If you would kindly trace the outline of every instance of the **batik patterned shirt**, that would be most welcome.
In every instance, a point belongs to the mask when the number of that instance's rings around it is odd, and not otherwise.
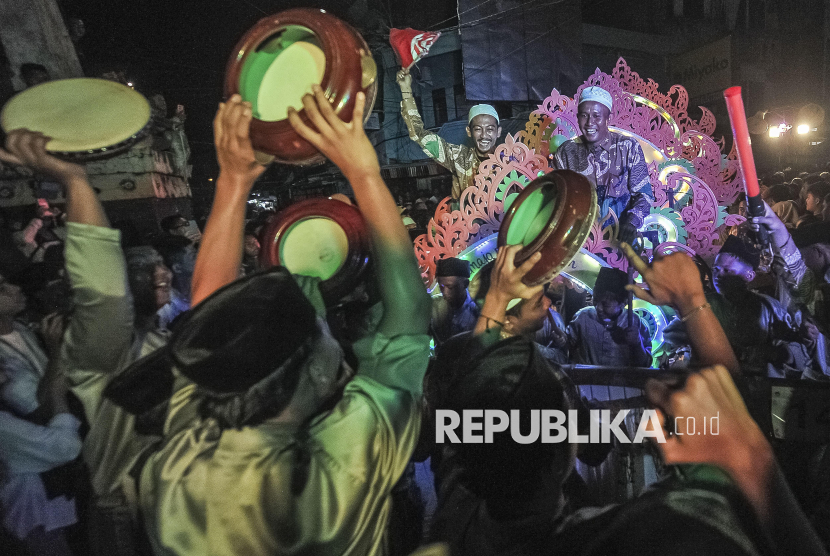
[[[555,155],[554,164],[557,169],[569,169],[584,175],[596,187],[601,220],[607,215],[609,210],[613,210],[622,221],[627,221],[639,228],[650,211],[653,194],[649,178],[649,171],[642,148],[636,140],[615,132],[609,132],[608,138],[598,144],[588,145],[581,136],[565,142],[559,147]]]
[[[452,190],[452,198],[456,201],[460,198],[462,191],[474,183],[474,178],[478,170],[481,160],[474,149],[467,146],[448,143],[436,133],[425,129],[424,124],[413,97],[409,96],[404,98],[401,104],[402,116],[408,129],[410,138],[418,144],[424,152],[439,164],[451,172],[453,181]]]

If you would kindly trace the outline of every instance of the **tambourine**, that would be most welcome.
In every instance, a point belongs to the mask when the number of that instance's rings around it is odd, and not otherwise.
[[[150,132],[151,108],[146,98],[129,87],[113,81],[94,78],[73,78],[46,82],[27,89],[9,100],[0,113],[0,124],[5,132],[23,128],[42,133],[52,139],[45,147],[55,156],[78,162],[95,160],[123,153]]]
[[[366,273],[370,259],[371,244],[363,216],[355,206],[339,200],[323,198],[316,198],[294,203],[271,220],[263,231],[260,261],[265,268],[277,265],[284,266],[293,274],[317,277],[321,279],[320,291],[327,304],[331,305],[353,291]]]
[[[532,181],[515,199],[505,213],[498,237],[497,246],[521,244],[525,247],[516,254],[515,263],[518,267],[534,254],[540,252],[543,256],[524,277],[523,282],[530,286],[548,283],[572,261],[587,238],[598,213],[597,195],[594,187],[585,176],[570,170],[555,170]]]
[[[366,95],[365,119],[370,116],[377,92],[377,68],[368,46],[359,33],[346,23],[322,10],[300,8],[288,10],[262,19],[242,37],[235,47],[226,69],[224,91],[226,99],[237,93],[252,105],[253,117],[250,127],[250,137],[255,150],[283,163],[306,165],[322,162],[324,158],[312,145],[297,135],[287,119],[288,107],[296,108],[303,122],[310,124],[300,100],[316,84],[320,85],[333,105],[336,114],[345,121],[350,121],[357,93],[361,91]]]

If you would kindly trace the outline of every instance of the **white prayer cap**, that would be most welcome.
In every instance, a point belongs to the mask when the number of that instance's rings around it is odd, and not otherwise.
[[[597,86],[590,86],[583,89],[580,95],[579,102],[580,106],[583,102],[592,101],[597,102],[607,107],[611,112],[612,108],[612,98],[609,92]]]
[[[473,118],[479,115],[488,115],[493,116],[499,124],[499,117],[497,112],[495,108],[488,104],[479,104],[474,106],[469,110],[468,119],[468,123],[472,121]]]

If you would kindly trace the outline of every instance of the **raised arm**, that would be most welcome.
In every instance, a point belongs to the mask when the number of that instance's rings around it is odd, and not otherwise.
[[[396,80],[401,90],[402,95],[401,110],[402,117],[407,127],[410,139],[416,142],[424,152],[438,163],[451,171],[456,172],[454,161],[461,146],[449,143],[435,133],[426,129],[413,95],[411,85],[411,76],[407,70],[401,69],[396,76]]]
[[[67,214],[67,221],[108,228],[109,222],[101,204],[87,179],[85,169],[81,166],[61,160],[49,154],[45,148],[50,139],[42,134],[24,129],[19,129],[10,132],[7,137],[5,150],[0,149],[0,161],[28,167],[52,178],[66,186]]]
[[[289,119],[295,130],[338,166],[353,188],[357,204],[366,222],[372,243],[375,260],[374,267],[380,289],[384,310],[379,330],[387,336],[410,334],[423,334],[427,333],[431,312],[430,299],[425,290],[415,258],[412,243],[398,213],[394,199],[382,179],[376,153],[363,128],[365,94],[358,93],[351,122],[345,123],[335,114],[330,103],[319,86],[314,86],[314,95],[306,95],[303,99],[304,109],[315,129],[303,123],[296,111],[289,110]]]
[[[701,366],[722,365],[735,374],[740,373],[740,367],[724,331],[708,303],[705,296],[697,267],[690,257],[682,253],[675,253],[665,257],[656,257],[653,263],[649,265],[635,253],[629,245],[624,243],[621,248],[648,285],[648,290],[635,286],[627,286],[637,297],[655,305],[668,305],[676,310],[685,324],[694,354]]]
[[[656,444],[667,464],[704,463],[716,465],[726,470],[749,501],[776,548],[775,553],[791,553],[796,546],[800,555],[822,555],[826,553],[820,541],[790,490],[776,461],[772,450],[763,433],[750,415],[727,369],[721,366],[716,366],[691,375],[682,390],[675,391],[658,381],[650,381],[647,385],[647,397],[663,414],[673,418],[672,430],[667,430],[666,442]],[[718,434],[683,434],[685,423],[710,421],[714,418],[718,418]]]
[[[203,235],[192,278],[192,306],[196,305],[217,290],[237,279],[244,252],[245,211],[248,197],[255,181],[264,172],[265,167],[258,163],[249,137],[249,128],[252,115],[251,104],[242,101],[240,95],[234,95],[225,103],[221,103],[214,120],[214,139],[220,171],[216,184],[215,198]]]

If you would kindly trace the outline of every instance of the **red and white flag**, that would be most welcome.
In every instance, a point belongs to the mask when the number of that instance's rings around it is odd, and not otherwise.
[[[402,67],[408,70],[428,52],[431,47],[440,36],[440,32],[419,31],[409,28],[404,29],[391,29],[390,34],[390,43],[398,58]]]

